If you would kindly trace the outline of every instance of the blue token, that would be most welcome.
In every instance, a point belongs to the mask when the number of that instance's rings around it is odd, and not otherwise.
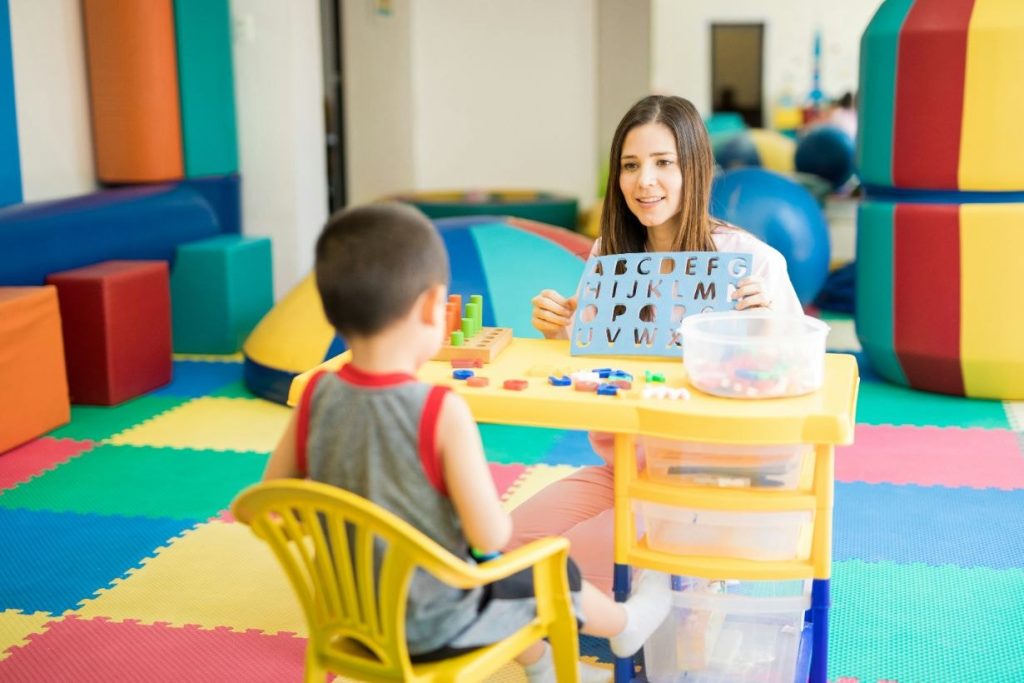
[[[595,368],[591,371],[598,374],[599,378],[607,378],[611,374],[612,370],[611,368]]]
[[[465,380],[471,377],[475,374],[473,370],[465,369],[457,369],[452,372],[452,378],[459,380]]]
[[[549,376],[548,381],[553,386],[571,386],[572,382],[571,378],[565,375],[560,377],[556,376]]]
[[[603,384],[598,387],[596,394],[601,395],[613,396],[617,395],[618,389],[619,388],[612,384]]]
[[[625,371],[619,370],[613,370],[608,377],[609,380],[625,380],[631,382],[633,381],[633,376]]]

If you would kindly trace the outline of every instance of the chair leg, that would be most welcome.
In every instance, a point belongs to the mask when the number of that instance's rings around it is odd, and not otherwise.
[[[320,665],[311,642],[307,646],[305,656],[305,662],[304,683],[325,683],[328,672]]]

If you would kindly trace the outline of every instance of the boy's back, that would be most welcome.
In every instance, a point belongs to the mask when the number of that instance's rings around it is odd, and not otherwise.
[[[306,455],[308,474],[312,479],[332,484],[367,498],[414,526],[454,555],[467,560],[468,549],[459,518],[445,491],[435,447],[434,429],[444,391],[403,374],[369,374],[347,365],[337,374],[322,374],[304,397],[299,412],[299,444],[303,443],[302,429],[306,424]],[[465,592],[445,585],[420,570],[414,576],[407,605],[407,638],[411,654],[424,653],[443,646],[475,619],[481,591]]]

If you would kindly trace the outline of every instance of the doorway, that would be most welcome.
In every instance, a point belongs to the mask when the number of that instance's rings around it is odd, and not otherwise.
[[[342,23],[341,0],[321,0],[320,6],[323,58],[324,106],[329,212],[331,213],[345,206],[347,202],[347,192],[345,174],[344,121],[344,107],[342,73]]]
[[[763,123],[763,49],[764,23],[748,24],[711,24],[711,97],[713,113],[734,112],[741,116],[749,127],[760,128]]]

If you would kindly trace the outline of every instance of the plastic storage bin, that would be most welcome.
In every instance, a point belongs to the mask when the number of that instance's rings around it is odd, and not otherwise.
[[[686,508],[638,500],[633,502],[638,515],[638,522],[646,535],[647,544],[653,550],[682,555],[714,556],[769,561],[804,560],[810,557],[810,538],[813,516],[812,511],[756,512],[740,512]]]
[[[683,341],[683,359],[690,381],[700,390],[719,396],[739,398],[769,398],[801,395],[818,390],[823,383],[825,342],[829,327],[820,320],[808,316],[775,314],[769,311],[699,313],[683,320],[680,329]]]
[[[765,582],[713,582],[684,578],[681,591],[673,593],[673,607],[668,617],[644,646],[645,670],[650,683],[792,683],[796,678],[801,635],[804,627],[805,612],[810,606],[809,581]]]
[[[691,486],[771,488],[785,490],[795,490],[800,483],[803,463],[813,447],[805,444],[767,446],[750,446],[730,444],[714,444],[663,439],[652,437],[639,437],[645,452],[646,470],[650,479],[667,483]]]

